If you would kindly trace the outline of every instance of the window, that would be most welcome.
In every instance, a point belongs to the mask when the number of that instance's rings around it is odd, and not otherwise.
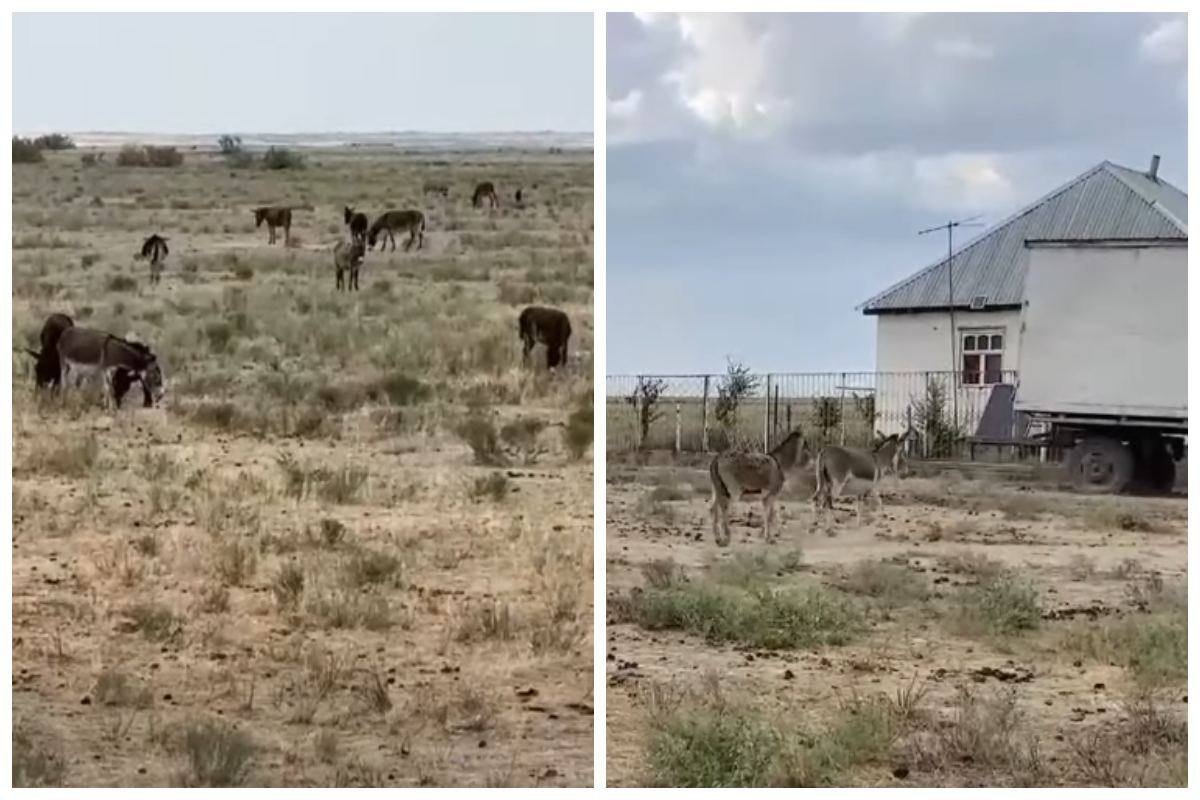
[[[1000,383],[1002,379],[1002,362],[1004,333],[989,331],[984,332],[974,331],[961,336],[962,361],[961,380],[963,385],[989,385]]]

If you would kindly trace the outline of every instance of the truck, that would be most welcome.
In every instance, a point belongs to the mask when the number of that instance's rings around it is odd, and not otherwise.
[[[1028,264],[1021,317],[1017,380],[1013,408],[1048,445],[1065,453],[1065,467],[1072,486],[1085,493],[1116,493],[1132,488],[1169,493],[1175,484],[1177,465],[1187,454],[1187,239],[1071,240],[1027,240]]]

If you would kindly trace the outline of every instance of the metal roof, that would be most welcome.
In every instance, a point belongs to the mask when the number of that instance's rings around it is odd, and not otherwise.
[[[1106,160],[973,239],[953,254],[954,308],[969,308],[974,297],[985,296],[984,308],[1019,306],[1022,302],[1028,258],[1024,242],[1031,239],[1076,240],[1119,239],[1187,239],[1187,195],[1169,183]],[[873,314],[950,308],[945,257],[862,303],[861,310],[866,314]]]

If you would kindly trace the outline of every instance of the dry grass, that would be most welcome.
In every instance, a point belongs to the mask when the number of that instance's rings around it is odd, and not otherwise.
[[[28,784],[196,786],[484,785],[490,782],[590,785],[592,748],[591,717],[569,709],[590,691],[592,484],[588,460],[592,382],[591,155],[501,152],[454,154],[332,149],[306,152],[304,170],[241,168],[210,152],[190,151],[172,169],[126,168],[55,152],[14,172],[13,344],[34,344],[44,317],[58,310],[89,326],[145,339],[161,357],[169,384],[164,407],[105,412],[94,395],[47,401],[33,392],[28,359],[14,358],[14,624],[28,645],[14,648],[14,704],[18,717],[40,723],[22,742],[20,776]],[[360,293],[335,293],[330,249],[343,232],[342,205],[378,212],[418,204],[428,215],[425,250],[367,255]],[[573,325],[572,363],[550,375],[540,350],[526,369],[506,286],[521,284],[568,311]],[[461,594],[511,610],[511,634],[458,634]],[[247,209],[272,202],[297,204],[292,247],[269,246]],[[396,716],[417,695],[448,708],[448,723],[407,738],[392,734]],[[458,426],[484,408],[497,445],[486,457],[524,472],[479,470]],[[473,209],[468,192],[483,174],[503,188],[539,185],[522,208]],[[152,230],[173,244],[160,285],[131,254]],[[546,712],[531,713],[509,687],[533,681]],[[478,697],[463,695],[459,675],[479,674]],[[55,742],[68,742],[72,750],[101,757],[58,759]],[[452,187],[449,196],[420,194],[429,179]],[[48,651],[62,673],[51,679],[44,665]]]

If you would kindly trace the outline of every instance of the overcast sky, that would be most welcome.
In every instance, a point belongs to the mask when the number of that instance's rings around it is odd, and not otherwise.
[[[992,224],[1103,160],[1146,170],[1152,154],[1162,154],[1160,176],[1187,191],[1185,15],[1054,15],[834,14],[744,15],[608,14],[607,372],[721,372],[729,355],[758,370],[807,371],[874,369],[874,321],[854,309],[869,296],[944,255],[945,236],[917,237],[916,230],[977,213]]]
[[[13,18],[13,123],[15,132],[104,130],[170,133],[380,131],[413,130],[447,132],[556,130],[586,132],[593,130],[593,31],[592,14],[23,14]]]

